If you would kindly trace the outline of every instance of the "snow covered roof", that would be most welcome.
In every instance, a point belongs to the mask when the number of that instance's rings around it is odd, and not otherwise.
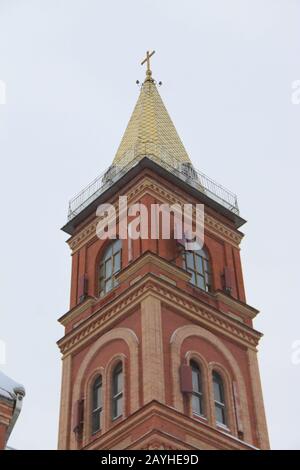
[[[25,395],[25,391],[24,387],[7,376],[2,372],[0,370],[0,398],[3,397],[10,400],[15,400],[16,398],[16,393],[20,394],[24,396]]]

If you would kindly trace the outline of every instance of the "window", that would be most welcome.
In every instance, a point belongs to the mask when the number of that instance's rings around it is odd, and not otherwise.
[[[106,293],[113,289],[117,284],[116,274],[120,271],[121,267],[121,240],[114,240],[108,247],[104,253],[100,265],[100,293]]]
[[[191,361],[190,366],[192,370],[192,386],[193,390],[192,395],[192,410],[195,414],[203,416],[204,414],[203,399],[202,386],[201,373],[200,369],[198,365],[195,361]]]
[[[191,275],[191,283],[204,290],[210,293],[211,289],[211,272],[209,259],[208,255],[204,249],[196,251],[186,251],[184,254],[184,262],[185,268]]]
[[[223,381],[221,377],[217,372],[213,371],[213,387],[214,395],[215,415],[217,424],[221,425],[226,426],[226,413],[225,398]]]
[[[92,434],[96,433],[97,432],[101,429],[101,422],[103,402],[102,393],[102,378],[99,374],[99,376],[97,376],[93,383],[92,388]]]
[[[112,378],[112,419],[116,419],[123,414],[123,367],[120,361],[116,366],[113,371]]]

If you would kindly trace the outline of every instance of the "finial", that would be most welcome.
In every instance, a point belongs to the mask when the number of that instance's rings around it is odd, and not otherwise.
[[[148,50],[146,53],[146,57],[141,63],[141,65],[145,65],[143,64],[147,63],[146,76],[145,82],[148,81],[153,81],[152,76],[152,72],[150,68],[150,58],[154,55],[155,51],[152,51],[151,54]]]

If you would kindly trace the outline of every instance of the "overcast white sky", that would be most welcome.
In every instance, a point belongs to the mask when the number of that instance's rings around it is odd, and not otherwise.
[[[248,303],[262,311],[255,323],[256,328],[264,333],[259,357],[272,448],[300,448],[299,420],[300,416],[300,366],[292,363],[292,343],[300,339],[299,282],[299,139],[300,105],[291,105],[291,83],[300,78],[300,0],[125,0],[98,1],[94,0],[0,0],[0,79],[6,82],[8,103],[0,105],[1,207],[0,339],[6,342],[7,356],[3,371],[25,385],[27,392],[22,413],[11,437],[10,445],[19,449],[56,448],[60,389],[60,355],[55,342],[64,334],[56,319],[68,310],[70,270],[70,253],[65,241],[67,237],[59,228],[66,222],[68,200],[108,166],[112,160],[138,95],[136,80],[145,76],[140,63],[147,48],[158,51],[152,60],[154,77],[164,82],[160,92],[191,158],[196,167],[238,194],[241,214],[249,221],[243,229],[246,236],[241,246]]]

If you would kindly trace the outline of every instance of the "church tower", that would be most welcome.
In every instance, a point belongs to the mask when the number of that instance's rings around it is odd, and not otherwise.
[[[70,201],[68,222],[62,229],[71,236],[68,241],[72,254],[72,268],[70,310],[59,319],[66,331],[58,343],[62,356],[62,376],[59,433],[59,449],[178,449],[182,450],[209,449],[269,449],[269,444],[257,358],[257,346],[262,335],[252,327],[258,311],[246,303],[239,247],[243,236],[239,229],[246,222],[240,215],[235,195],[196,170],[193,166],[160,96],[150,69],[150,53],[146,54],[147,72],[139,97],[115,157],[109,169]],[[168,240],[160,231],[158,237],[123,238],[121,234],[124,212],[119,203],[119,196],[126,196],[128,206],[148,208],[150,226],[152,205],[204,204],[204,246],[196,251],[186,249],[185,234],[181,240],[173,234]],[[97,208],[103,204],[111,204],[114,209],[110,218],[116,225],[116,239],[101,240],[96,234],[100,218]],[[135,219],[130,213],[126,227]],[[174,223],[174,213],[169,217]]]

